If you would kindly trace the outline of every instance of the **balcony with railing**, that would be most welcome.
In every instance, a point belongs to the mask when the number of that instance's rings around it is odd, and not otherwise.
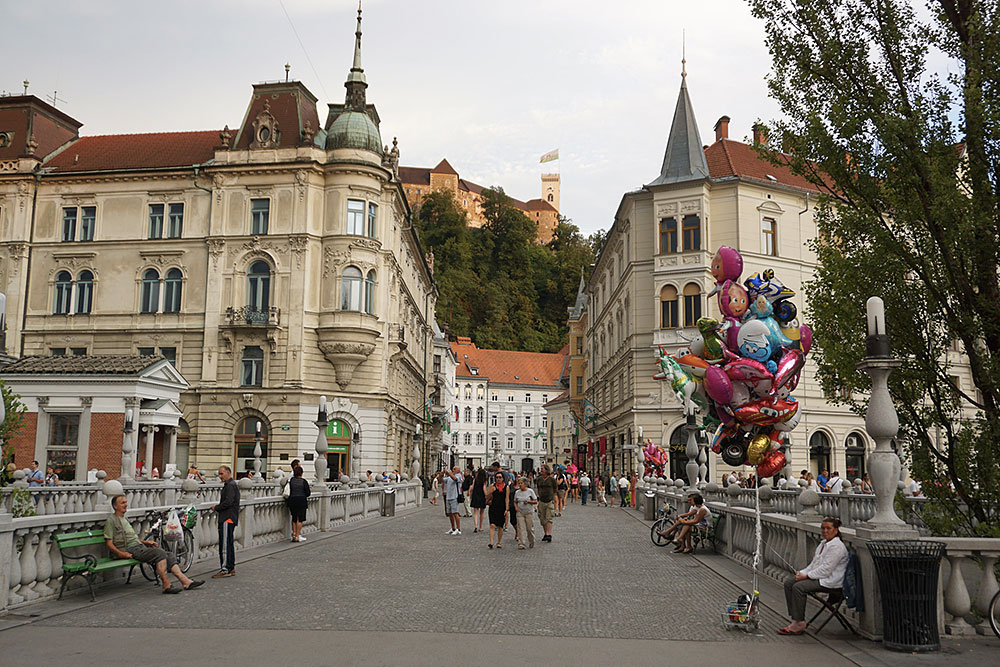
[[[260,308],[256,306],[247,305],[239,307],[230,307],[226,309],[225,322],[226,326],[237,328],[248,327],[275,328],[280,326],[280,311],[279,307]]]

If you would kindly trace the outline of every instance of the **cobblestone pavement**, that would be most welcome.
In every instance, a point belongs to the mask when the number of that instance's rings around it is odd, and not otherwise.
[[[512,537],[505,537],[503,550],[487,549],[488,536],[472,533],[471,519],[464,519],[462,536],[449,536],[442,510],[435,506],[329,537],[320,536],[265,557],[238,563],[236,577],[209,581],[202,589],[175,596],[162,596],[155,586],[143,584],[139,592],[32,624],[50,626],[394,631],[748,642],[790,642],[774,635],[780,619],[766,616],[759,636],[724,630],[719,620],[723,604],[734,599],[741,591],[691,558],[651,545],[646,525],[617,508],[571,505],[556,522],[553,543],[537,542],[534,549],[518,551]]]

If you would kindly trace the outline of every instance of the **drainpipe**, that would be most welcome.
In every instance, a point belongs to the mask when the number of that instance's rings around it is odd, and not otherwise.
[[[27,315],[28,301],[30,290],[32,255],[37,205],[37,199],[41,178],[41,172],[36,170],[33,175],[34,177],[34,186],[32,199],[27,248],[27,260],[25,270],[25,287],[22,297],[21,308],[22,312],[21,325],[21,337],[19,349],[19,357],[23,357],[25,348],[26,336],[25,332]]]

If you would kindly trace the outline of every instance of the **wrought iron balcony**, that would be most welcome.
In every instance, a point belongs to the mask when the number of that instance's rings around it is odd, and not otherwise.
[[[255,306],[248,305],[239,307],[229,307],[226,311],[226,321],[229,326],[240,327],[246,326],[253,327],[278,327],[280,324],[280,309],[276,307],[272,307],[265,309],[261,309]]]

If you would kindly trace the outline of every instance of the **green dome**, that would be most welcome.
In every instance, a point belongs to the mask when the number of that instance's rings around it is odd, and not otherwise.
[[[378,128],[366,113],[354,111],[345,111],[338,116],[328,129],[326,145],[327,149],[346,148],[364,149],[383,157],[383,146]]]

